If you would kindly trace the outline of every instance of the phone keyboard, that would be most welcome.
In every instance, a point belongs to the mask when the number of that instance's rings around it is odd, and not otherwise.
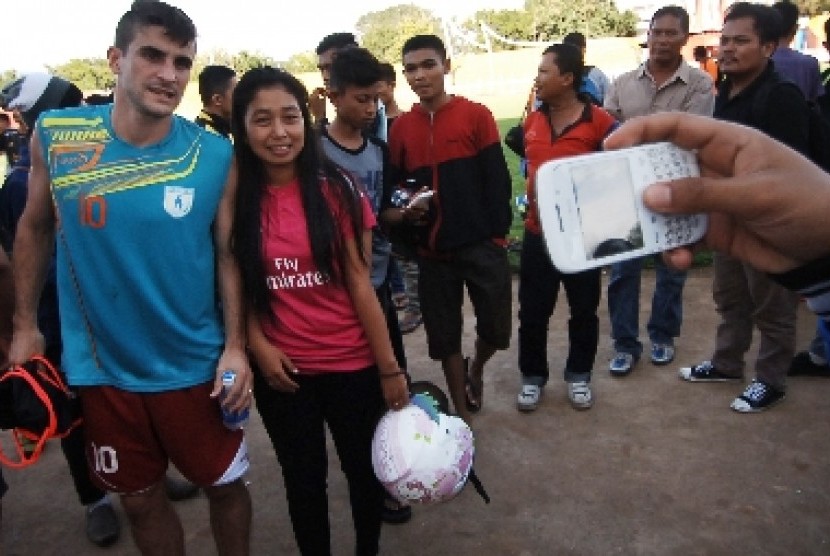
[[[668,181],[697,175],[692,171],[695,166],[694,153],[671,146],[667,148],[662,146],[647,149],[647,163],[653,172],[655,182]],[[657,229],[662,229],[662,233],[658,232],[656,239],[657,243],[664,248],[687,244],[693,240],[695,231],[700,228],[702,216],[698,214],[664,216],[652,214],[652,223],[663,222]]]

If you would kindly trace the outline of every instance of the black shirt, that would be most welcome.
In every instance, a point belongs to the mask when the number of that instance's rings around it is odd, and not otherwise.
[[[808,106],[803,96],[798,89],[789,85],[771,85],[764,107],[757,99],[759,94],[766,83],[779,83],[783,80],[774,69],[772,60],[764,71],[748,86],[732,98],[728,98],[732,83],[728,77],[719,84],[713,116],[718,119],[743,124],[759,130],[805,155],[809,154],[809,135]]]
[[[202,110],[195,120],[195,123],[199,126],[214,132],[224,137],[229,139],[231,130],[229,121],[218,115]]]

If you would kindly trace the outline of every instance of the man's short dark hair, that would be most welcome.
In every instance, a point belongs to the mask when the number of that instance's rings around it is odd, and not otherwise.
[[[162,27],[166,36],[172,40],[183,46],[195,41],[197,33],[194,23],[183,11],[158,0],[135,0],[130,9],[122,16],[117,25],[116,29],[114,46],[125,52],[135,37],[137,29],[143,27],[158,26]]]
[[[544,50],[543,55],[549,54],[553,54],[555,58],[555,63],[559,70],[560,74],[571,73],[573,76],[573,87],[576,92],[580,90],[584,68],[582,53],[579,47],[572,44],[560,43],[562,44],[552,44]]]
[[[745,18],[750,18],[753,22],[753,28],[762,44],[777,42],[781,36],[782,21],[779,12],[771,7],[762,4],[746,2],[737,2],[729,7],[724,17],[724,22]]]
[[[656,20],[665,16],[671,16],[677,18],[680,23],[683,33],[689,35],[689,15],[686,9],[682,7],[674,5],[670,5],[668,6],[664,6],[655,11],[650,21],[649,28],[651,28]]]
[[[443,42],[438,36],[431,34],[424,34],[422,35],[416,35],[406,40],[402,48],[402,56],[403,56],[412,51],[424,49],[430,49],[436,51],[440,56],[443,62],[447,59],[445,46]]]
[[[396,82],[397,75],[393,65],[385,62],[380,64],[381,76],[381,80],[382,80],[388,83],[395,84]]]
[[[579,32],[571,32],[566,35],[562,40],[562,44],[569,44],[574,46],[578,48],[587,48],[587,41],[585,35]]]
[[[84,98],[84,103],[91,106],[96,105],[100,105],[109,104],[113,103],[114,99],[114,95],[112,92],[107,94],[93,93]]]
[[[0,121],[2,121],[10,125],[11,121],[9,114],[5,112],[0,112]]]
[[[782,35],[778,38],[787,38],[797,30],[799,11],[797,6],[789,2],[780,1],[773,4],[772,8],[778,12],[782,20]]]
[[[354,34],[347,32],[338,32],[325,36],[319,43],[315,50],[316,54],[320,55],[327,51],[332,49],[339,50],[349,46],[358,46],[358,44]]]
[[[235,71],[227,66],[217,65],[209,65],[204,68],[199,75],[198,82],[198,88],[200,97],[204,106],[208,105],[215,94],[222,94],[226,92],[232,80],[236,75]]]
[[[338,52],[332,63],[330,73],[329,88],[334,91],[344,91],[347,87],[352,86],[364,88],[376,85],[381,79],[380,63],[367,49],[356,47],[351,47]]]
[[[693,55],[695,59],[708,57],[708,52],[705,46],[701,45],[693,47]]]

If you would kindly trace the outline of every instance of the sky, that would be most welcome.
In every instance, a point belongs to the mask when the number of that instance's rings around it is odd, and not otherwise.
[[[277,60],[285,60],[292,54],[313,49],[324,35],[339,31],[351,31],[361,15],[403,3],[412,3],[431,10],[438,16],[469,15],[480,9],[515,9],[523,7],[523,0],[321,0],[312,1],[292,0],[281,2],[272,0],[166,0],[182,9],[193,19],[198,31],[198,51],[203,54],[218,48],[232,54],[244,50],[261,53]],[[0,55],[0,70],[15,69],[21,72],[44,70],[44,64],[55,66],[74,58],[104,57],[112,41],[117,21],[133,0],[28,0],[31,25],[12,24],[4,26],[3,43],[15,47],[3,49]]]

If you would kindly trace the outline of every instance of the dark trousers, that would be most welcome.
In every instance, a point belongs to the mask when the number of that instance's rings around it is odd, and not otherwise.
[[[561,283],[563,285],[570,309],[570,318],[568,322],[569,346],[568,356],[564,366],[564,377],[567,382],[589,381],[597,350],[599,331],[597,312],[601,293],[600,277],[601,271],[597,269],[573,274],[562,273],[552,263],[548,255],[541,235],[526,231],[522,245],[519,293],[519,367],[525,384],[545,385],[549,377],[547,349],[549,321],[554,311]]]
[[[371,461],[371,443],[373,434],[384,408],[377,367],[351,373],[330,373],[295,378],[301,387],[294,393],[283,393],[269,387],[259,371],[255,370],[254,393],[257,407],[282,469],[290,517],[298,546],[303,556],[325,556],[331,553],[327,492],[327,459],[325,425],[329,428],[344,473],[347,480],[356,540],[355,555],[374,555],[378,552],[384,489],[374,474]]]
[[[390,341],[397,363],[402,370],[407,370],[407,363],[402,336],[400,329],[397,313],[391,299],[391,281],[389,275],[386,280],[382,285],[375,289],[379,301],[386,320]]]
[[[87,505],[100,500],[106,493],[95,485],[92,480],[85,449],[84,425],[82,424],[70,432],[66,437],[61,439],[61,448],[68,466],[75,490],[82,505]],[[56,364],[60,364],[61,344],[49,346],[46,350],[45,356],[50,361]],[[81,414],[80,400],[76,397],[72,402],[75,417]]]

